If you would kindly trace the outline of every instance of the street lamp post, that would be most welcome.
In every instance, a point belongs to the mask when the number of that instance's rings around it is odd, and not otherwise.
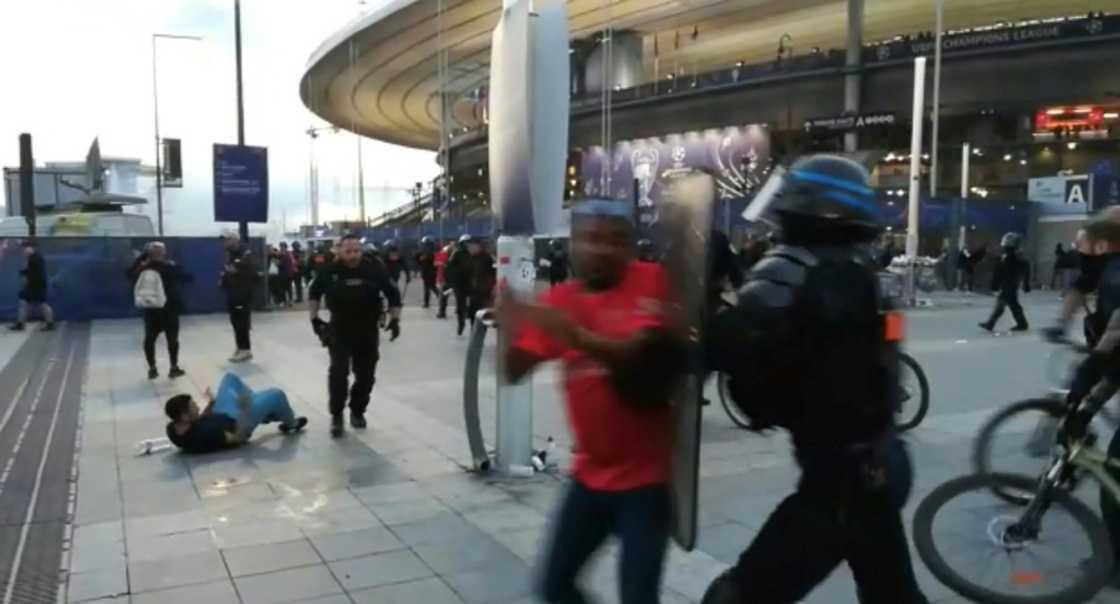
[[[161,38],[182,40],[201,41],[201,37],[195,36],[153,33],[152,38],[153,94],[155,150],[156,180],[157,214],[157,224],[159,236],[164,236],[163,206],[162,191],[161,140],[159,126],[158,91],[157,39]]]

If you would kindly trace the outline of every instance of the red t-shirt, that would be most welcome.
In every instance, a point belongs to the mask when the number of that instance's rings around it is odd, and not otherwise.
[[[433,262],[437,272],[436,279],[437,284],[443,284],[445,281],[444,271],[449,259],[449,253],[447,248],[443,247],[438,250],[434,256]]]
[[[609,381],[606,367],[584,353],[557,343],[534,326],[526,326],[515,338],[512,346],[547,360],[560,359],[563,365],[566,408],[577,448],[574,458],[573,477],[590,489],[613,491],[625,490],[669,481],[671,465],[672,415],[668,407],[654,409],[638,407],[621,401]],[[625,270],[623,280],[614,288],[601,292],[586,292],[578,282],[569,282],[550,289],[541,295],[540,303],[561,310],[580,326],[602,336],[621,338],[631,337],[641,330],[666,324],[665,314],[668,298],[668,284],[662,268],[655,264],[632,262]]]

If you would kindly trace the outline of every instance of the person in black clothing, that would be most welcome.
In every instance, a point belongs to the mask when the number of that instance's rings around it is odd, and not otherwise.
[[[468,250],[468,243],[473,240],[470,235],[464,234],[459,239],[458,244],[451,253],[445,271],[445,280],[454,297],[457,322],[457,333],[461,335],[467,322],[468,308],[468,286],[470,282],[470,254]],[[441,304],[446,305],[446,294]],[[446,310],[441,306],[441,312]]]
[[[173,379],[185,374],[179,365],[179,326],[183,305],[180,284],[192,280],[175,262],[167,259],[166,245],[158,241],[149,243],[127,271],[129,282],[134,283],[145,270],[153,270],[159,274],[166,302],[162,308],[143,308],[144,330],[143,350],[148,364],[148,379],[154,379],[159,376],[155,354],[155,341],[161,333],[165,335],[170,365],[168,376]]]
[[[496,280],[496,270],[495,261],[492,255],[484,249],[482,243],[473,238],[467,242],[466,281],[465,285],[467,321],[473,326],[478,312],[491,306]],[[460,318],[458,334],[461,335],[464,328],[464,321]]]
[[[411,276],[405,265],[404,259],[401,254],[399,246],[395,240],[391,239],[385,242],[382,249],[382,259],[389,278],[398,291],[406,291],[408,285],[411,281]],[[405,288],[402,290],[400,284],[402,276],[405,278]]]
[[[286,241],[279,244],[278,262],[281,294],[281,301],[286,306],[290,306],[292,302],[292,298],[291,283],[294,275],[292,257],[290,253]]]
[[[431,295],[435,294],[438,300],[440,293],[436,286],[436,274],[437,272],[435,262],[436,248],[434,240],[430,237],[425,236],[421,239],[419,252],[416,255],[416,261],[424,288],[423,295],[423,308],[429,308]]]
[[[564,282],[570,277],[570,264],[567,252],[564,248],[563,242],[554,239],[549,242],[549,250],[547,258],[549,262],[548,272],[549,276],[550,286],[554,287],[559,284]]]
[[[1063,428],[1064,433],[1077,437],[1085,433],[1093,417],[1112,396],[1120,379],[1120,208],[1109,208],[1099,213],[1086,225],[1087,255],[1093,258],[1091,273],[1082,276],[1096,280],[1091,286],[1088,282],[1080,284],[1087,292],[1096,291],[1101,331],[1096,341],[1090,343],[1094,351],[1078,366],[1067,399],[1067,414]],[[1102,517],[1108,530],[1114,553],[1120,555],[1120,507],[1102,485],[1100,496]],[[1120,457],[1120,431],[1116,431],[1110,442],[1107,453],[1109,457]],[[1056,341],[1065,339],[1065,323],[1045,331],[1049,339]],[[1114,575],[1120,580],[1120,563],[1115,562]],[[1120,471],[1110,468],[1113,479],[1120,479]]]
[[[636,243],[637,251],[637,257],[638,261],[650,263],[657,263],[658,261],[655,245],[650,239],[641,239]]]
[[[292,277],[291,281],[295,303],[302,303],[303,299],[303,282],[306,270],[306,262],[304,253],[299,242],[293,242],[291,247],[292,259]]]
[[[717,230],[713,230],[710,235],[708,243],[708,281],[707,306],[711,317],[724,303],[722,295],[729,284],[736,291],[743,285],[744,280],[741,262],[732,249],[729,238],[723,233]]]
[[[235,351],[229,360],[233,362],[242,362],[252,359],[250,334],[251,326],[251,314],[254,291],[260,278],[250,252],[240,241],[236,232],[228,231],[222,235],[226,251],[226,263],[220,278],[220,285],[226,295],[227,309],[234,332],[236,347]]]
[[[55,327],[53,310],[47,302],[47,294],[48,284],[45,261],[31,240],[25,240],[21,245],[26,258],[26,265],[20,272],[23,282],[23,286],[18,295],[19,300],[17,321],[9,327],[13,331],[23,331],[32,306],[38,306],[41,311],[44,323],[42,331],[51,331]]]
[[[1064,274],[1066,269],[1069,268],[1069,262],[1066,257],[1073,253],[1067,254],[1061,243],[1056,243],[1054,253],[1054,264],[1051,277],[1050,288],[1055,289],[1064,288],[1065,284]]]
[[[849,563],[862,604],[926,604],[915,578],[900,513],[913,481],[907,450],[893,429],[897,387],[897,353],[884,337],[877,278],[878,262],[863,250],[881,230],[880,213],[866,169],[849,159],[825,155],[800,159],[779,179],[774,196],[755,196],[753,212],[781,223],[783,244],[772,249],[754,268],[734,307],[715,316],[704,340],[708,368],[728,374],[731,399],[750,418],[752,430],[788,429],[802,474],[795,492],[780,503],[732,568],[712,582],[701,604],[790,603],[801,601],[843,561]]]
[[[1010,308],[1016,324],[1011,331],[1021,332],[1030,328],[1018,297],[1019,287],[1025,292],[1030,292],[1029,264],[1019,256],[1018,249],[1021,237],[1016,233],[1006,233],[1001,240],[1002,255],[993,272],[992,290],[996,293],[996,302],[991,315],[987,321],[979,324],[982,329],[991,332],[1006,308]]]
[[[336,263],[324,269],[312,284],[309,292],[310,314],[313,331],[329,346],[330,364],[328,376],[329,408],[332,417],[331,436],[340,436],[344,430],[342,414],[347,404],[349,374],[353,371],[355,379],[349,390],[350,423],[355,428],[365,428],[367,424],[364,416],[375,380],[376,365],[379,359],[379,322],[383,311],[381,296],[387,300],[389,317],[386,327],[392,341],[399,337],[401,301],[399,292],[380,263],[361,259],[361,241],[354,235],[346,235],[341,240]],[[320,303],[324,296],[331,316],[329,325],[319,318]]]
[[[1078,312],[1085,311],[1082,328],[1086,343],[1091,347],[1095,346],[1104,330],[1107,320],[1089,305],[1089,296],[1097,290],[1104,256],[1094,254],[1085,229],[1080,229],[1077,233],[1071,249],[1066,255],[1070,264],[1076,264],[1078,273],[1069,290],[1064,294],[1061,308],[1055,323],[1043,330],[1044,338],[1053,341],[1064,341],[1069,323]],[[1113,207],[1099,213],[1096,220],[1109,220],[1120,222],[1120,209]]]

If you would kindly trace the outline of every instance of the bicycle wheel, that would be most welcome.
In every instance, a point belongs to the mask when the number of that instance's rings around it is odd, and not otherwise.
[[[1033,539],[1016,538],[1008,529],[1019,521],[1023,508],[989,496],[994,483],[1006,488],[1031,489],[1036,480],[1027,477],[1001,474],[987,475],[974,474],[951,480],[934,489],[918,506],[913,523],[913,538],[918,554],[929,569],[940,581],[960,595],[977,602],[989,604],[1069,604],[1087,601],[1102,589],[1111,579],[1113,556],[1105,527],[1088,506],[1063,491],[1053,491],[1051,502],[1039,521],[1039,534]]]
[[[923,370],[916,360],[907,354],[899,352],[899,383],[902,389],[898,411],[896,415],[896,427],[898,431],[904,432],[914,428],[921,423],[928,411],[930,395],[928,381]]]
[[[1065,412],[1064,405],[1055,400],[1039,398],[1015,402],[1003,408],[983,424],[974,443],[972,457],[974,470],[979,474],[1013,474],[1037,476],[1047,468],[1055,444],[1057,431]],[[1030,502],[1034,495],[1034,484],[1024,491],[1007,488],[1003,485],[993,484],[992,491],[998,498],[1013,504],[1024,505]]]
[[[739,427],[744,429],[748,429],[750,422],[747,417],[732,399],[729,389],[728,383],[729,377],[723,373],[719,373],[717,379],[717,385],[720,401],[725,411],[732,421]]]

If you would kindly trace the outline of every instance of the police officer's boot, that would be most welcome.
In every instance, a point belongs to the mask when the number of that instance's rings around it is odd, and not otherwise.
[[[342,413],[332,415],[331,420],[330,433],[332,437],[340,437],[345,431]]]
[[[738,587],[732,579],[730,569],[717,576],[709,586],[702,598],[699,604],[739,604],[743,601]]]

